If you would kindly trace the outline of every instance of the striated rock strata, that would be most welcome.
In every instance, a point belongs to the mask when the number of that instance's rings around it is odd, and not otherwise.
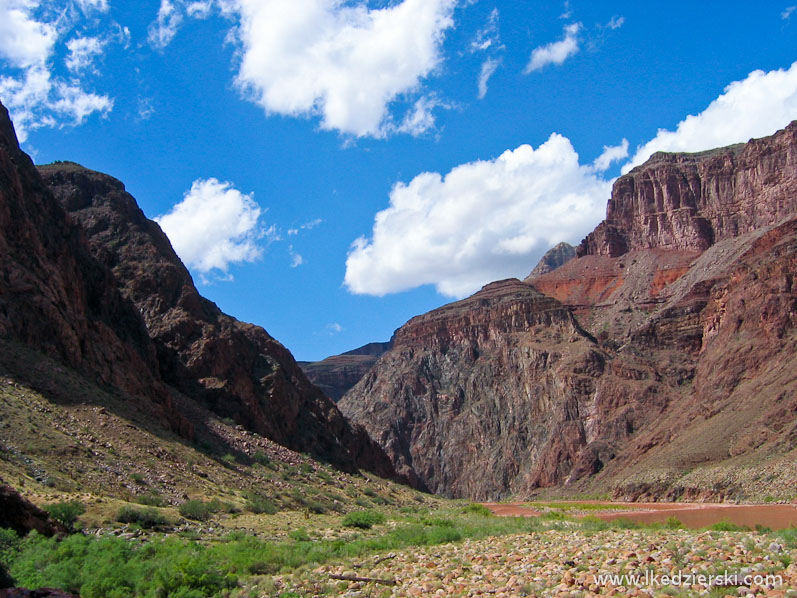
[[[394,346],[338,404],[344,413],[366,426],[398,468],[417,484],[450,496],[488,498],[531,493],[545,487],[604,492],[632,499],[760,499],[767,495],[789,498],[797,481],[797,357],[797,287],[797,122],[771,137],[699,154],[658,154],[616,181],[605,219],[578,247],[579,257],[533,279],[533,287],[515,280],[493,283],[471,297],[412,319],[396,333]]]

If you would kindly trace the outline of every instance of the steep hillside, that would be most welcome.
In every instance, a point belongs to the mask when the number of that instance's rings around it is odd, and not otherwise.
[[[3,374],[59,399],[52,373],[32,359],[19,359],[20,346],[25,346],[70,368],[89,385],[99,385],[105,396],[124,397],[116,405],[147,413],[146,421],[161,435],[163,424],[184,439],[222,449],[226,443],[210,425],[212,414],[231,419],[259,435],[351,471],[361,466],[387,476],[393,472],[388,460],[360,428],[351,426],[323,393],[308,382],[288,351],[261,328],[236,321],[199,295],[189,275],[157,224],[147,220],[119,181],[68,162],[43,168],[46,182],[19,147],[5,108],[0,111],[0,341],[0,366]]]
[[[517,281],[494,283],[472,297],[411,320],[397,332],[395,345],[339,404],[344,413],[363,424],[413,482],[451,496],[492,497],[529,493],[547,486],[580,491],[610,491],[626,497],[723,499],[771,496],[792,497],[797,479],[797,378],[795,367],[797,292],[793,284],[797,246],[797,122],[769,138],[699,154],[660,154],[616,181],[604,221],[578,248],[579,257],[533,280],[533,289]]]

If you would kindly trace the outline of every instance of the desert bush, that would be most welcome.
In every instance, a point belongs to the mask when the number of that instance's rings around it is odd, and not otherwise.
[[[352,527],[364,529],[370,529],[372,526],[384,523],[386,518],[384,514],[373,511],[354,511],[345,516],[341,524],[346,527]]]
[[[161,525],[165,525],[167,521],[166,517],[153,508],[137,509],[133,507],[125,506],[118,511],[116,519],[121,523],[136,524],[143,528],[148,529]]]
[[[45,506],[44,509],[51,517],[62,524],[70,530],[74,530],[79,516],[85,513],[86,509],[84,504],[78,501],[68,501],[55,503]]]

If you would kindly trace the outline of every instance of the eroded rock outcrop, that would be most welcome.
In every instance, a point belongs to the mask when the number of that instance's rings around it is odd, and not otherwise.
[[[556,269],[576,257],[576,248],[565,242],[561,242],[556,245],[546,252],[529,274],[524,280],[524,282],[531,282],[540,276]]]
[[[786,497],[797,480],[797,398],[795,317],[797,296],[793,278],[797,253],[797,122],[771,137],[699,154],[659,154],[616,181],[605,220],[580,244],[579,257],[533,279],[527,291],[519,281],[491,284],[474,296],[411,320],[395,334],[396,344],[339,403],[344,412],[367,427],[400,470],[416,482],[444,494],[480,498],[529,493],[536,487],[553,486],[615,492],[619,497],[657,499],[718,499],[776,492]],[[767,485],[759,481],[761,470],[767,470]]]

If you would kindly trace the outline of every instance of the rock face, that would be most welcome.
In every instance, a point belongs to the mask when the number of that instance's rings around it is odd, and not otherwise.
[[[64,535],[68,532],[62,525],[50,518],[47,513],[22,497],[19,493],[9,486],[0,483],[0,528],[14,529],[19,535],[24,535],[33,530],[45,536]]]
[[[774,136],[720,149],[694,154],[655,153],[647,162],[616,181],[608,204],[606,220],[579,245],[578,255],[606,255],[615,257],[630,251],[655,248],[703,251],[720,240],[736,237],[774,224],[793,214],[797,180],[794,169],[797,162],[797,127],[793,124]]]
[[[797,122],[771,137],[701,154],[658,154],[616,182],[605,220],[580,244],[578,258],[532,280],[533,287],[513,280],[494,283],[471,297],[413,319],[396,332],[394,346],[338,404],[344,413],[365,425],[400,470],[417,484],[450,496],[493,498],[554,486],[582,491],[610,491],[626,498],[675,499],[761,498],[771,492],[788,498],[797,479],[797,351],[797,291],[793,280],[797,258]]]
[[[530,282],[542,275],[552,271],[576,257],[576,248],[565,242],[561,242],[556,245],[545,253],[538,263],[530,273],[524,280],[524,282]]]
[[[174,431],[190,439],[194,425],[176,405],[186,401],[207,408],[283,445],[349,469],[360,466],[387,476],[393,471],[386,458],[361,429],[350,425],[330,400],[308,381],[287,350],[260,327],[236,321],[199,295],[188,273],[159,227],[147,219],[119,181],[71,163],[59,163],[37,170],[19,147],[4,107],[0,116],[0,335],[52,355],[80,372],[131,395],[148,399],[151,408],[160,409]]]
[[[328,357],[318,362],[298,362],[308,379],[336,402],[340,400],[345,393],[354,386],[382,355],[392,347],[392,341],[383,343],[375,342],[342,354]]]

